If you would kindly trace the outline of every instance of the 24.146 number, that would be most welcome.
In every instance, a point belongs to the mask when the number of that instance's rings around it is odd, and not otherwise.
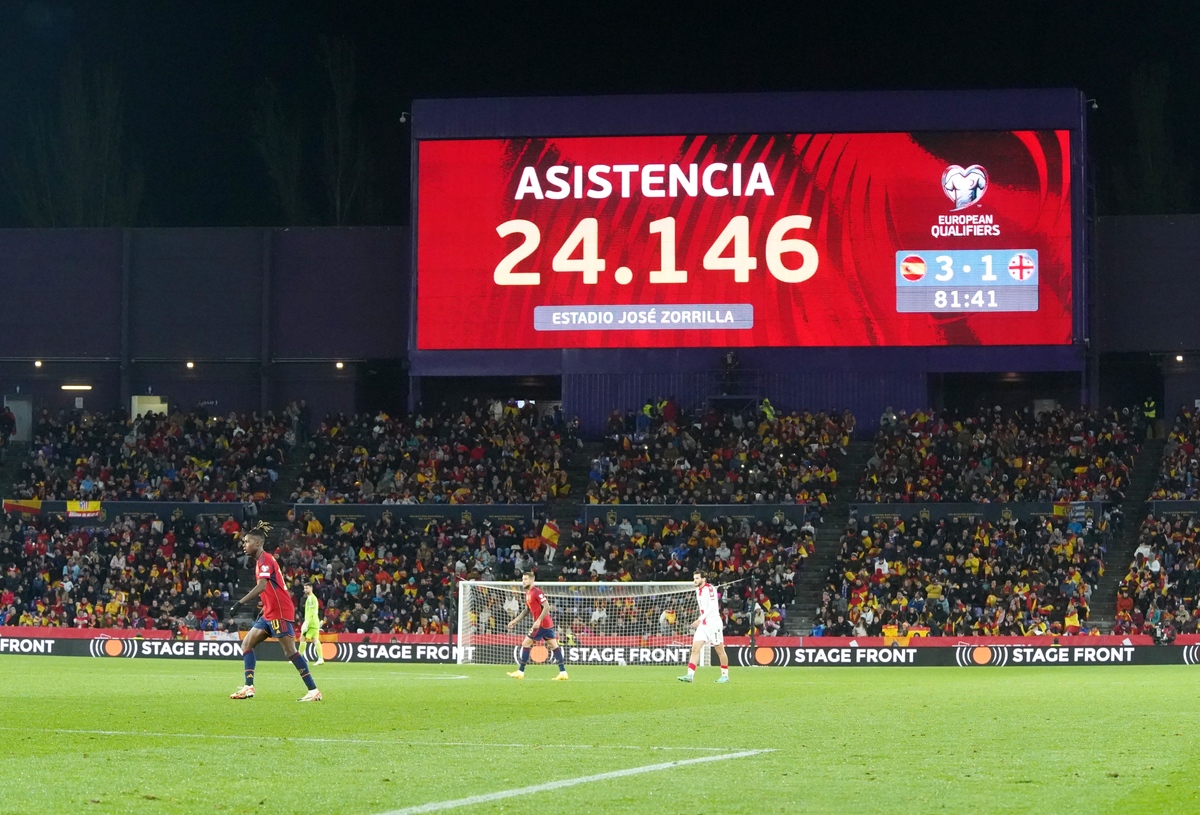
[[[764,253],[767,269],[772,276],[783,283],[801,283],[811,278],[819,267],[819,255],[815,246],[802,238],[785,236],[792,230],[811,227],[811,217],[802,215],[792,215],[779,219],[768,231]],[[758,258],[750,254],[749,216],[740,215],[732,218],[705,253],[702,263],[705,270],[732,270],[736,284],[750,282],[750,272],[758,267]],[[607,263],[599,255],[598,219],[586,218],[579,222],[553,257],[552,268],[555,272],[581,272],[584,285],[596,284]],[[503,286],[528,286],[541,284],[540,272],[517,272],[514,268],[538,249],[541,239],[540,228],[530,220],[516,219],[502,223],[496,230],[501,238],[519,233],[523,238],[522,242],[502,259],[493,272],[494,283]],[[660,268],[649,272],[650,283],[688,283],[688,271],[676,268],[676,229],[674,216],[649,222],[648,232],[660,235]],[[800,255],[800,265],[791,268],[782,259],[788,252]]]

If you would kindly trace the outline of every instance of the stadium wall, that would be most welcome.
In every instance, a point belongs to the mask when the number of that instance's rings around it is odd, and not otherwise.
[[[1174,215],[1170,216],[1128,216],[1099,218],[1097,233],[1098,253],[1095,337],[1104,353],[1148,352],[1169,353],[1200,351],[1200,324],[1193,318],[1200,299],[1200,277],[1190,272],[1200,266],[1200,215]]]
[[[122,233],[118,230],[90,229],[32,230],[0,230],[0,278],[3,282],[3,295],[0,299],[0,358],[8,360],[58,357],[91,361],[119,361],[121,332]]]
[[[79,398],[86,409],[128,408],[130,395],[162,395],[184,408],[203,406],[220,413],[278,408],[297,398],[308,399],[313,416],[355,409],[355,366],[370,359],[404,359],[408,316],[408,230],[399,228],[304,229],[88,229],[0,231],[0,277],[6,284],[0,303],[0,393],[33,397],[36,410],[73,408]],[[89,384],[91,392],[63,392],[61,384]],[[340,359],[347,364],[340,372],[332,364]]]
[[[1146,355],[1158,362],[1163,378],[1163,404],[1159,417],[1170,423],[1182,405],[1193,405],[1200,396],[1200,324],[1193,318],[1200,299],[1200,278],[1190,272],[1200,265],[1200,216],[1194,215],[1105,217],[1098,220],[1097,237],[1098,252],[1095,339],[1102,354]],[[1183,362],[1175,361],[1176,354],[1184,355]]]
[[[1057,348],[761,349],[739,350],[742,371],[750,373],[756,382],[755,395],[767,396],[781,409],[852,410],[860,433],[874,432],[885,407],[910,410],[935,404],[929,375],[950,372],[1037,371],[1079,371],[1087,362],[1082,349],[1070,346]],[[564,413],[579,416],[585,433],[601,435],[612,409],[638,410],[648,398],[673,396],[686,408],[704,407],[710,397],[721,395],[720,352],[704,349],[625,350],[608,352],[562,351],[562,393]]]
[[[60,392],[61,383],[82,380],[94,386],[83,398],[86,407],[119,406],[126,391],[163,393],[185,405],[211,401],[220,412],[282,405],[307,397],[315,415],[354,408],[353,360],[405,357],[409,322],[409,234],[407,228],[138,230],[86,229],[0,230],[0,278],[6,283],[0,303],[0,389],[6,394],[32,394],[37,405],[57,409],[73,406],[77,394]],[[1189,355],[1200,350],[1200,328],[1190,316],[1200,298],[1200,281],[1180,272],[1200,263],[1200,216],[1130,216],[1098,219],[1094,351],[1166,355],[1164,416],[1200,397],[1200,368]],[[941,372],[1082,370],[1086,359],[1080,347],[1053,348],[746,349],[742,364],[775,378],[773,396],[783,404],[851,408],[868,431],[883,407],[928,405],[928,376]],[[414,373],[461,375],[534,374],[562,375],[565,401],[593,429],[606,418],[608,405],[632,409],[657,391],[701,402],[721,359],[718,351],[680,350],[414,354]],[[337,358],[351,361],[340,375],[329,363]],[[186,358],[198,360],[192,373],[181,367]],[[35,358],[47,361],[43,369],[32,368]]]

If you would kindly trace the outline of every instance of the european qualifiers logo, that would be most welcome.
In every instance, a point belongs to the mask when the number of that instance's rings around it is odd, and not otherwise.
[[[950,213],[959,213],[980,203],[990,186],[987,170],[980,165],[975,164],[965,168],[959,165],[949,165],[944,170],[941,179],[941,189],[953,205]],[[1000,228],[991,213],[938,215],[937,222],[930,228],[933,238],[960,237],[1000,236]]]
[[[1183,661],[1185,665],[1200,665],[1200,645],[1191,645],[1182,647],[1182,653]]]
[[[138,642],[134,639],[99,637],[89,641],[89,652],[92,657],[116,657],[135,658],[138,653]]]
[[[954,204],[953,212],[963,210],[979,202],[988,190],[989,180],[986,169],[980,165],[972,165],[966,168],[956,165],[950,165],[944,170],[941,181],[943,192]]]
[[[1009,662],[1009,646],[992,646],[982,645],[980,646],[955,646],[955,660],[957,665],[961,667],[968,667],[991,666],[1002,667]]]

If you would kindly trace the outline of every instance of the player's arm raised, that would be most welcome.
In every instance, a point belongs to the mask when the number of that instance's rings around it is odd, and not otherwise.
[[[268,582],[266,578],[260,578],[257,582],[256,586],[252,589],[242,598],[232,604],[228,612],[231,617],[238,608],[249,603],[260,595],[268,587]]]

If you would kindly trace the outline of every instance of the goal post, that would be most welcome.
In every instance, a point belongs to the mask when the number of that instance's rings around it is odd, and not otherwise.
[[[691,582],[550,582],[537,584],[547,598],[557,637],[569,664],[614,664],[681,665],[687,662],[692,642],[691,624],[698,615],[696,591]],[[504,664],[513,663],[529,626],[524,620],[511,630],[507,625],[524,607],[524,590],[519,582],[483,581],[464,581],[458,584],[458,664]],[[540,643],[531,652],[532,663],[553,661]],[[708,647],[702,649],[701,664],[709,665]]]

